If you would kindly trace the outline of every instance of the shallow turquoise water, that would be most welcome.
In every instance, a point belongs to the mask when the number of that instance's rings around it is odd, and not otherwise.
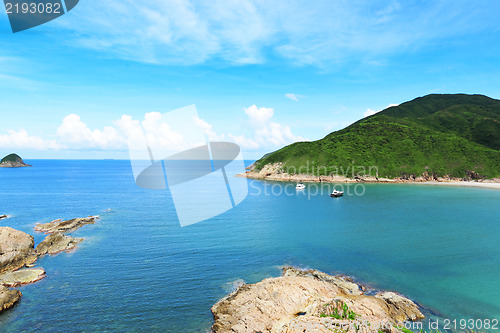
[[[327,272],[348,274],[377,288],[399,291],[445,318],[500,318],[500,191],[486,189],[404,184],[371,184],[346,190],[364,195],[347,195],[338,199],[327,197],[330,188],[323,188],[323,195],[311,195],[318,189],[311,184],[302,195],[283,183],[249,181],[249,196],[236,208],[209,220],[183,228],[179,225],[169,192],[162,190],[142,190],[135,185],[129,161],[88,161],[32,160],[33,168],[0,169],[0,213],[13,215],[0,223],[33,234],[37,243],[44,238],[32,230],[36,223],[55,219],[100,214],[103,218],[96,224],[83,227],[73,235],[87,238],[74,253],[41,258],[37,263],[47,271],[47,277],[39,282],[20,288],[24,296],[18,306],[0,315],[0,332],[63,332],[67,331],[90,332],[203,332],[208,331],[212,322],[210,307],[230,290],[234,281],[241,279],[249,283],[280,274],[279,266],[285,264],[316,268]]]

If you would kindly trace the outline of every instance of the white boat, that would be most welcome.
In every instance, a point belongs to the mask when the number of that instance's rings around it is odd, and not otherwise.
[[[298,183],[296,186],[296,190],[301,190],[305,189],[305,185],[301,183]]]
[[[332,193],[329,195],[332,197],[339,197],[343,196],[344,192],[343,191],[339,191],[334,189]]]

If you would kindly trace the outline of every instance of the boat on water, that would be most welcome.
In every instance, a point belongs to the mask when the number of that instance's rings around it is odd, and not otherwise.
[[[339,197],[343,196],[344,192],[343,191],[339,191],[334,189],[332,193],[329,195],[332,197]]]
[[[298,183],[296,186],[296,190],[301,190],[305,189],[305,185],[302,183]]]

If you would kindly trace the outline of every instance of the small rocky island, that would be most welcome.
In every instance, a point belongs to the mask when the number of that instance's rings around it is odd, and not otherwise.
[[[35,247],[34,237],[24,232],[8,227],[0,227],[0,312],[9,308],[15,305],[22,295],[20,291],[8,288],[35,282],[45,277],[45,270],[42,268],[32,268],[39,257],[48,254],[55,254],[64,251],[69,251],[75,249],[77,244],[83,240],[83,238],[75,238],[67,235],[64,233],[72,232],[85,225],[94,223],[100,216],[91,216],[84,218],[79,218],[63,221],[59,219],[48,223],[35,225],[35,231],[44,232],[48,234],[44,240]]]
[[[340,275],[334,276],[315,270],[303,270],[291,267],[284,267],[282,277],[269,278],[255,284],[245,284],[215,304],[212,309],[215,321],[212,327],[213,333],[237,332],[241,333],[270,332],[282,333],[325,332],[401,332],[405,321],[417,321],[425,318],[417,305],[409,299],[394,292],[369,290],[366,286],[355,283],[352,279]]]
[[[12,168],[23,167],[31,167],[31,165],[26,164],[18,154],[13,153],[4,157],[0,162],[0,167]]]

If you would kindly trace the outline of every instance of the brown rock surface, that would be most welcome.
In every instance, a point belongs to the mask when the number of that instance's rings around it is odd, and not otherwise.
[[[20,299],[22,295],[20,291],[16,290],[12,290],[2,285],[0,285],[0,312],[1,312],[14,306],[16,302]]]
[[[13,287],[25,284],[33,283],[42,279],[45,277],[45,271],[41,267],[37,269],[23,269],[12,272],[7,272],[0,275],[0,284],[9,287]]]
[[[33,236],[27,234],[9,227],[0,227],[0,272],[16,270],[26,265],[32,264],[37,258],[34,249],[34,241]]]
[[[74,238],[66,235],[60,232],[56,232],[48,235],[36,248],[36,253],[39,255],[51,254],[55,254],[64,251],[69,251],[75,248],[77,244],[83,240],[83,238]]]
[[[266,279],[258,283],[250,285],[244,285],[215,304],[212,309],[215,321],[212,327],[213,332],[239,332],[243,333],[266,332],[329,332],[333,331],[350,332],[376,332],[380,329],[385,332],[396,332],[394,325],[403,321],[423,319],[424,317],[415,303],[395,293],[386,292],[373,296],[364,295],[361,286],[342,276],[333,276],[314,270],[303,271],[289,267],[285,267],[282,277]],[[355,322],[359,328],[353,327]]]
[[[51,222],[43,224],[37,224],[35,227],[35,231],[47,233],[52,233],[60,231],[61,232],[72,232],[76,230],[84,225],[89,224],[94,224],[99,217],[100,216],[90,216],[83,218],[76,218],[68,220],[63,221],[60,219],[55,220]]]

